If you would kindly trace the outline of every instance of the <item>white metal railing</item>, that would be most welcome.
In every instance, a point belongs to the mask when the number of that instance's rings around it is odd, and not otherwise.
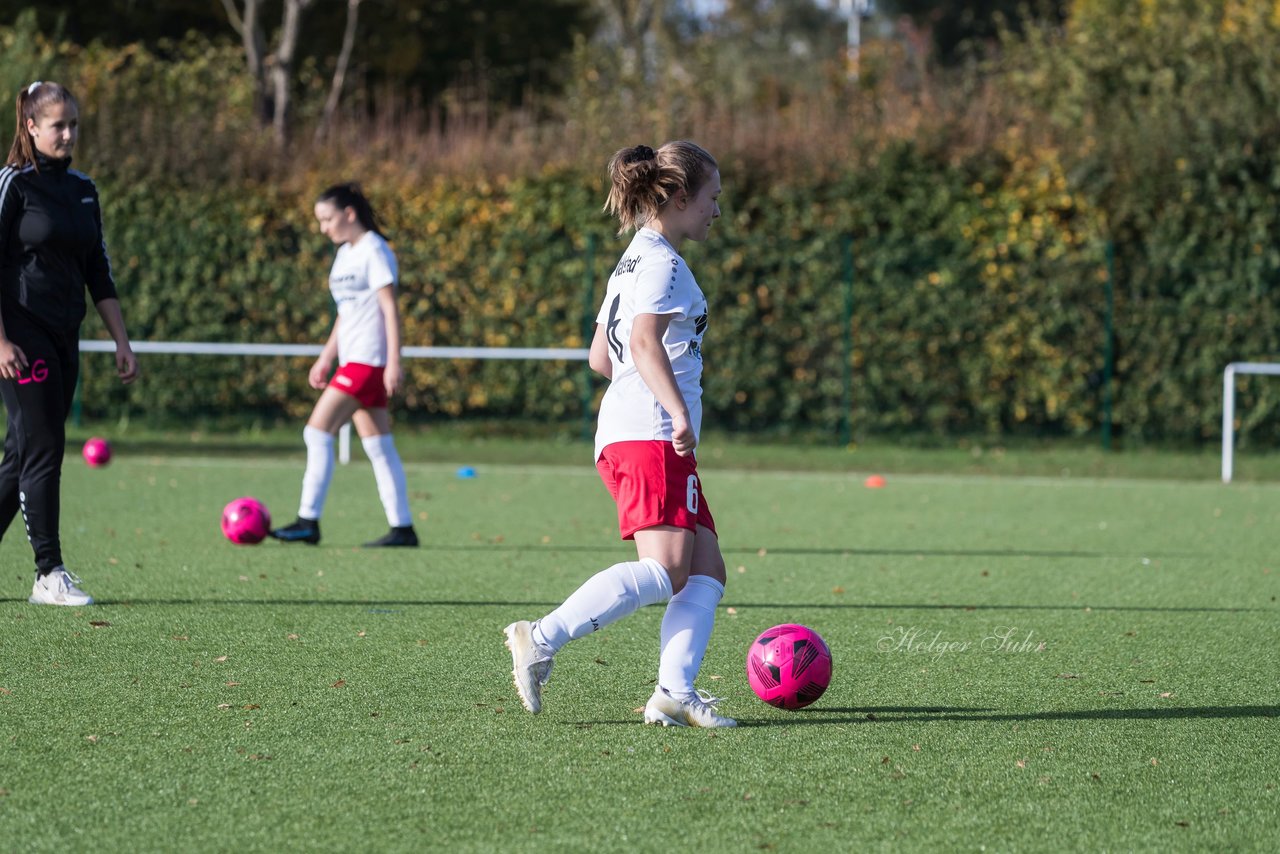
[[[275,344],[157,341],[135,341],[130,344],[135,353],[199,355],[316,357],[322,352],[322,345],[310,344]],[[589,350],[582,348],[440,347],[401,347],[401,358],[436,358],[494,360],[587,361]],[[107,340],[83,340],[79,342],[81,352],[115,352],[115,342]],[[339,461],[345,464],[350,461],[350,423],[341,428],[339,436]]]
[[[185,354],[194,355],[293,356],[318,356],[322,351],[322,346],[313,344],[268,344],[200,342],[140,342],[131,342],[132,349],[137,353]],[[513,348],[491,347],[401,347],[401,356],[407,358],[447,358],[497,360],[556,360],[583,361],[588,358],[588,350],[583,348]],[[115,352],[115,342],[104,340],[84,340],[79,342],[81,352]]]
[[[1237,374],[1251,374],[1280,375],[1280,363],[1266,363],[1232,362],[1225,367],[1223,381],[1222,464],[1221,474],[1223,483],[1230,483],[1233,475],[1235,401],[1235,378]]]

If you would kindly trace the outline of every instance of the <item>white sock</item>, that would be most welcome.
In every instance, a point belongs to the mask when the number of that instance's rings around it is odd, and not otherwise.
[[[637,561],[618,563],[592,576],[564,601],[562,605],[535,624],[532,637],[548,654],[553,654],[570,641],[600,629],[634,612],[638,608],[667,601],[671,596],[671,584],[666,569],[655,560],[647,558]]]
[[[412,524],[408,500],[405,472],[391,435],[384,434],[362,438],[362,445],[372,464],[379,493],[389,524],[393,527],[406,527]]]
[[[307,460],[302,483],[302,492],[298,516],[303,519],[316,520],[320,518],[334,470],[334,460],[333,456],[334,436],[324,431],[306,425],[302,434],[307,450]]]
[[[661,627],[661,649],[658,680],[659,686],[676,696],[691,694],[707,648],[715,619],[715,610],[724,593],[724,586],[714,578],[702,575],[692,575],[681,592],[672,597],[664,615]]]

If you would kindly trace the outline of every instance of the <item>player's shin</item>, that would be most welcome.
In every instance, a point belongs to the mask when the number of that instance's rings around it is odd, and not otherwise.
[[[724,586],[716,579],[703,575],[692,575],[682,591],[671,598],[663,618],[661,629],[661,650],[658,679],[658,685],[675,696],[684,696],[694,692],[694,682],[700,669],[713,628],[716,608],[724,593]]]
[[[664,602],[671,598],[671,583],[666,569],[654,559],[644,559],[616,564],[594,575],[569,596],[561,606],[538,622],[533,631],[535,641],[552,655],[571,640],[598,630],[632,613],[640,607]]]

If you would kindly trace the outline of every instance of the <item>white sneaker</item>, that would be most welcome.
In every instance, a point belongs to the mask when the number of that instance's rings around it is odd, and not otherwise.
[[[68,606],[83,606],[92,604],[94,599],[77,586],[82,581],[63,566],[59,566],[47,574],[36,578],[28,601],[32,604],[42,604]]]
[[[707,728],[736,727],[737,721],[717,714],[716,707],[724,698],[717,698],[699,690],[687,695],[676,696],[658,686],[646,705],[644,713],[645,723],[666,726],[681,726]]]
[[[554,661],[540,649],[532,637],[533,624],[527,621],[516,621],[505,628],[506,645],[511,652],[513,661],[513,680],[523,706],[531,713],[538,713],[541,709],[541,689],[549,679]]]

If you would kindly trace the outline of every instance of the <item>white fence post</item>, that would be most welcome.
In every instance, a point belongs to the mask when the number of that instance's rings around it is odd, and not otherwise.
[[[1221,475],[1223,483],[1231,483],[1233,471],[1234,410],[1235,406],[1235,366],[1233,362],[1224,369],[1223,388],[1222,454]]]
[[[1233,476],[1235,394],[1234,382],[1237,374],[1251,374],[1280,375],[1280,363],[1262,363],[1234,362],[1227,365],[1224,371],[1223,387],[1222,458],[1222,482],[1230,483]]]

